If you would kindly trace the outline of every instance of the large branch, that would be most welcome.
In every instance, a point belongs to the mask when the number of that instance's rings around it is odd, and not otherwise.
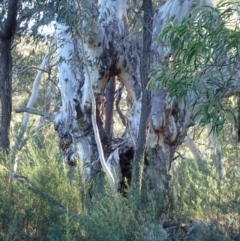
[[[13,110],[17,113],[21,113],[25,112],[27,113],[36,115],[47,118],[50,118],[51,115],[48,113],[47,112],[34,109],[26,107],[25,108],[21,108]]]

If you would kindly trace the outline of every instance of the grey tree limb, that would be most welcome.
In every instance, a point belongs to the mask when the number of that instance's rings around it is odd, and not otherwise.
[[[26,108],[23,108],[15,109],[16,114],[17,113],[21,113],[25,112],[27,113],[36,115],[44,117],[49,119],[50,117],[51,119],[51,114],[44,111],[39,110],[25,107]]]

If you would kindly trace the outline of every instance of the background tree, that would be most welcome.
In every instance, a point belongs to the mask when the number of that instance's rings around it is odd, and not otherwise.
[[[1,130],[0,147],[6,150],[8,150],[10,146],[10,127],[12,108],[12,61],[11,48],[13,39],[17,26],[17,22],[18,0],[10,0],[6,2],[4,0],[1,4],[1,14],[0,18],[1,22],[0,31],[0,60],[1,64],[0,69],[0,84],[1,112]]]

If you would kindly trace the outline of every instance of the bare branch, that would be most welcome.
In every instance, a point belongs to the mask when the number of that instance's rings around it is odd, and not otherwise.
[[[26,107],[22,108],[13,110],[17,113],[22,113],[24,112],[40,116],[47,118],[50,118],[51,114],[46,112],[30,108]]]
[[[141,189],[142,173],[142,169],[145,157],[146,143],[149,131],[149,120],[151,109],[151,92],[146,91],[147,84],[149,79],[148,76],[150,68],[151,53],[152,33],[153,9],[153,5],[152,0],[143,0],[143,31],[142,35],[143,39],[143,45],[140,64],[140,73],[142,89],[142,102],[140,120],[138,132],[137,143],[132,165],[132,181],[131,179],[132,187],[132,193],[136,192],[135,188],[140,191]]]
[[[26,68],[22,70],[17,73],[17,75],[18,75],[22,74],[30,69],[35,69],[49,74],[49,71],[45,70],[35,66],[26,66],[28,67],[24,67]]]

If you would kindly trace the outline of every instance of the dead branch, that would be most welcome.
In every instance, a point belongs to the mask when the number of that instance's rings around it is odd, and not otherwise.
[[[40,116],[50,119],[51,114],[46,112],[30,108],[26,107],[22,108],[13,110],[17,113],[22,113],[24,112]]]
[[[27,66],[26,68],[21,71],[20,71],[16,74],[18,75],[22,74],[30,69],[33,69],[44,72],[49,74],[49,69],[48,71],[35,66]]]

